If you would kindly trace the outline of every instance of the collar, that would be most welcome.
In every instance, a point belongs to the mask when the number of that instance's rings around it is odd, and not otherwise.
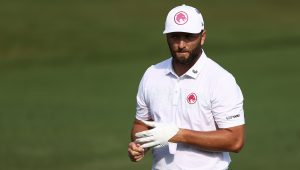
[[[204,66],[208,57],[206,55],[203,49],[201,55],[199,58],[196,62],[186,73],[181,76],[182,77],[187,76],[192,78],[195,79],[198,77],[202,70],[202,69]],[[172,63],[172,59],[171,57],[168,61],[168,66],[166,70],[166,74],[171,74],[177,77],[178,77],[173,68]]]

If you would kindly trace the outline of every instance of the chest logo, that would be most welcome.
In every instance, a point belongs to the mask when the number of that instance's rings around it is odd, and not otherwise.
[[[187,101],[189,104],[193,104],[196,103],[197,99],[197,95],[194,93],[190,93],[187,97]]]
[[[176,24],[181,25],[185,24],[188,20],[188,16],[187,13],[186,13],[182,11],[181,11],[177,13],[176,13],[174,17],[174,20]]]

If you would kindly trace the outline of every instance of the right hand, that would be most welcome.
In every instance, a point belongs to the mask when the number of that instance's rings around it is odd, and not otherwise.
[[[131,161],[136,162],[140,161],[142,158],[143,160],[143,158],[145,154],[145,149],[140,146],[141,145],[134,142],[130,142],[128,146],[128,155],[131,160]]]
[[[142,121],[144,124],[152,128],[152,129],[139,132],[135,134],[136,139],[135,142],[142,144],[141,147],[143,148],[158,147],[168,145],[170,139],[174,137],[179,131],[180,130],[177,126],[169,124],[164,123],[160,123],[152,121]]]

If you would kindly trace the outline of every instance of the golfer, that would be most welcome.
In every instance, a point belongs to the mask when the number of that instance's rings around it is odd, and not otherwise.
[[[129,143],[128,150],[128,154],[131,160],[135,162],[140,161],[148,150],[151,149],[153,157],[152,170],[228,170],[231,160],[228,152],[239,152],[244,145],[245,125],[243,106],[243,95],[232,74],[227,71],[211,59],[207,57],[203,49],[206,37],[206,32],[202,15],[195,7],[184,5],[173,8],[168,14],[166,19],[164,32],[171,53],[171,57],[155,65],[150,66],[144,74],[139,86],[137,97],[137,104],[136,115],[131,134],[132,142]]]

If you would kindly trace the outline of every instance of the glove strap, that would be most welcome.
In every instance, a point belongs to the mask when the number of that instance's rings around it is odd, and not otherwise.
[[[177,149],[177,143],[168,142],[169,152],[171,154],[175,154]]]

